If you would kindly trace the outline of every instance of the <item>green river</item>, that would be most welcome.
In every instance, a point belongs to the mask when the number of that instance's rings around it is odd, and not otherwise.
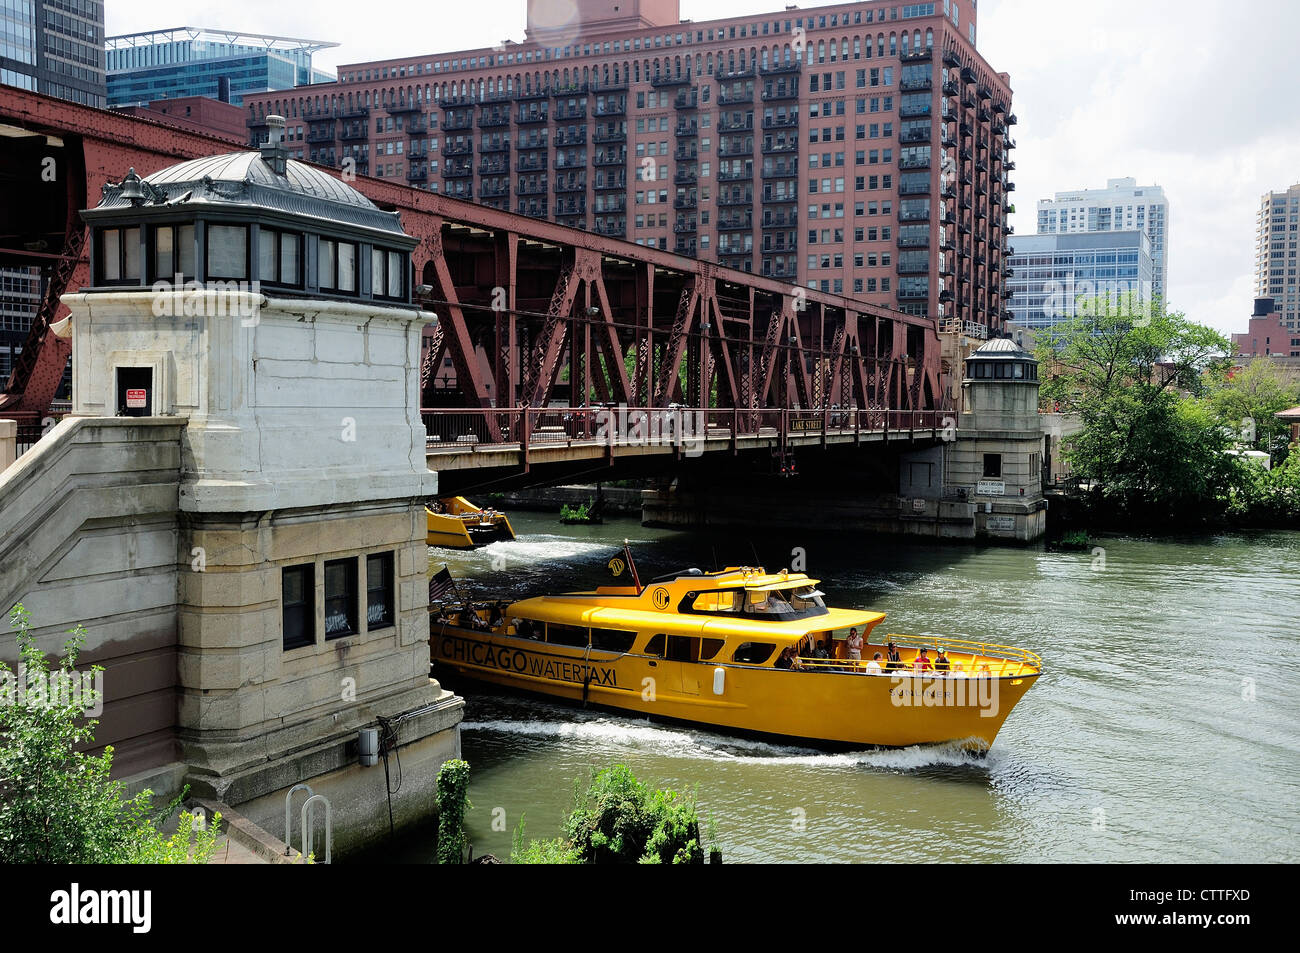
[[[553,514],[512,514],[519,539],[468,553],[431,549],[431,570],[447,564],[477,598],[562,591],[598,584],[606,559],[630,538],[642,578],[677,568],[753,564],[754,552],[770,571],[790,565],[797,546],[832,605],[888,611],[882,631],[943,635],[1023,646],[1042,655],[1045,674],[1011,715],[987,758],[941,748],[829,753],[750,740],[467,688],[462,754],[472,767],[468,832],[475,852],[509,857],[512,832],[524,813],[529,837],[556,837],[575,790],[595,768],[626,762],[643,781],[696,793],[702,816],[713,815],[727,862],[918,861],[1247,862],[1300,860],[1300,540],[1300,533],[1269,532],[1161,539],[1111,537],[1095,540],[1092,552],[954,545],[885,538],[797,538],[797,534],[677,532],[647,529],[628,519],[591,527],[563,527]],[[420,833],[381,850],[387,860],[433,861],[432,837]]]

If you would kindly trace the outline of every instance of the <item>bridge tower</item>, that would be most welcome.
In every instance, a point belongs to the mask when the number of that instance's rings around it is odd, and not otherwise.
[[[284,791],[304,780],[333,803],[336,847],[360,842],[388,826],[389,811],[408,821],[429,810],[438,766],[458,754],[461,700],[429,677],[425,500],[436,493],[436,474],[428,470],[419,407],[420,340],[428,314],[412,304],[412,239],[392,214],[325,172],[291,160],[275,134],[262,150],[191,159],[141,178],[132,172],[83,215],[90,229],[91,285],[63,299],[70,309],[74,353],[73,414],[7,473],[0,497],[44,478],[60,489],[96,484],[102,492],[70,495],[57,520],[33,528],[29,563],[5,568],[14,600],[41,607],[33,621],[50,627],[87,623],[89,659],[108,657],[106,726],[127,750],[142,731],[156,742],[137,766],[162,771],[169,756],[194,793],[220,799],[272,833],[280,833]],[[357,765],[358,732],[376,724],[386,747],[399,750],[405,778],[399,795],[385,790],[385,772]],[[147,671],[157,683],[145,725],[139,707],[115,705]],[[130,475],[114,498],[102,491],[114,472]],[[112,647],[135,639],[138,652]],[[117,571],[116,588],[98,585]]]

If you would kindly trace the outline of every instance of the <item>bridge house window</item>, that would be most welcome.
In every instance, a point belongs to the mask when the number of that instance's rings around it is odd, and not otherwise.
[[[319,246],[318,283],[321,291],[335,291],[346,294],[357,294],[356,269],[357,248],[355,244],[327,239],[320,239]]]
[[[372,275],[371,284],[373,297],[400,300],[404,295],[404,256],[399,252],[373,247],[372,252]]]
[[[325,636],[326,640],[357,633],[357,561],[354,557],[325,562]]]
[[[191,224],[155,226],[151,231],[151,269],[150,278],[154,281],[174,281],[177,274],[184,280],[194,279],[195,275],[195,227]]]
[[[983,455],[984,459],[983,476],[986,478],[1000,478],[1002,475],[1002,455],[999,453],[987,453]]]
[[[141,276],[140,267],[140,228],[106,228],[101,230],[98,243],[99,251],[99,269],[100,283],[105,285],[120,284],[138,284]]]
[[[366,562],[367,608],[367,628],[373,630],[392,626],[394,621],[394,591],[393,552],[387,552],[367,555]]]
[[[315,644],[315,565],[308,564],[283,568],[282,573],[282,636],[284,651]]]
[[[301,236],[295,233],[263,227],[259,229],[258,268],[259,282],[292,286],[301,286]]]
[[[209,279],[246,280],[249,274],[248,253],[248,227],[241,226],[209,224],[207,228],[207,241],[206,274]]]

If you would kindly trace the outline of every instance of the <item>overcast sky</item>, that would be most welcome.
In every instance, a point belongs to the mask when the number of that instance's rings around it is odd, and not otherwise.
[[[1300,4],[1292,0],[1090,0],[1086,4],[1049,0],[980,0],[978,47],[993,68],[1011,74],[1017,116],[1016,232],[1023,235],[1036,231],[1036,201],[1061,190],[1104,187],[1108,178],[1134,176],[1141,185],[1163,185],[1171,205],[1168,231],[1169,305],[1223,331],[1244,330],[1252,306],[1255,221],[1261,195],[1300,182],[1300,96],[1284,94],[1283,77],[1295,69],[1294,50],[1300,31]],[[226,0],[218,7],[201,0],[106,0],[108,35],[182,24],[317,38],[342,43],[317,59],[324,68],[388,57],[490,46],[504,39],[523,40],[525,0],[386,0],[372,8],[340,0]],[[785,10],[785,0],[681,0],[681,16],[695,20]]]

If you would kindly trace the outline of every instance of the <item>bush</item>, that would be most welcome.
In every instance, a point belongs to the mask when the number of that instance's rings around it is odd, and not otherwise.
[[[73,630],[54,674],[31,634],[30,616],[20,603],[12,609],[10,619],[19,649],[23,685],[3,662],[0,666],[7,697],[0,699],[0,863],[206,863],[214,851],[220,815],[198,830],[191,815],[183,814],[176,834],[166,838],[157,826],[179,806],[185,791],[163,809],[155,809],[149,789],[125,800],[121,783],[110,780],[113,752],[111,745],[96,756],[75,749],[91,745],[97,721],[85,719],[85,709],[97,701],[97,691],[71,698],[51,698],[48,692],[36,705],[18,695],[29,687],[75,678],[75,663],[86,634],[81,626]]]
[[[445,762],[440,769],[437,778],[438,824],[437,859],[439,864],[464,864],[466,840],[464,829],[464,815],[472,806],[467,796],[470,767],[467,762],[457,759]]]
[[[699,819],[694,802],[671,790],[652,791],[639,781],[625,765],[615,765],[596,774],[583,800],[567,820],[565,830],[567,839],[582,860],[588,863],[703,863]]]

